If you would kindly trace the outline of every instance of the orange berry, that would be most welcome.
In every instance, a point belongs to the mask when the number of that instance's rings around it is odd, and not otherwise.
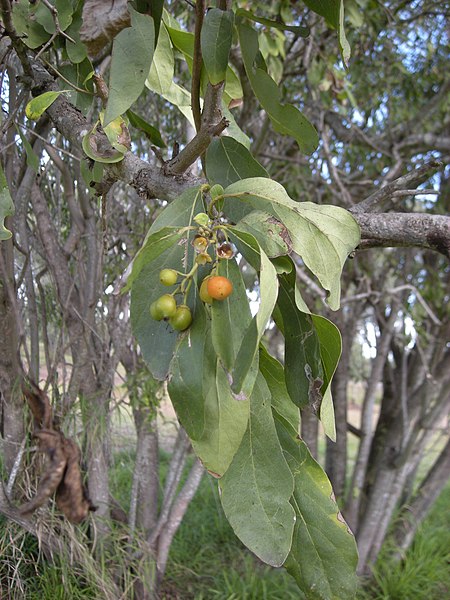
[[[227,278],[222,276],[212,276],[207,281],[207,292],[211,298],[221,301],[225,299],[232,293],[233,289],[233,285],[231,281]]]

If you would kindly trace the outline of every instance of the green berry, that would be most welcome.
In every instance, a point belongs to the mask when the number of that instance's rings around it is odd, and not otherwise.
[[[161,314],[163,318],[169,318],[175,315],[177,309],[176,302],[173,296],[169,294],[164,294],[155,301],[155,306],[154,311],[157,315]]]
[[[178,276],[176,271],[172,269],[164,269],[160,271],[159,278],[161,283],[166,286],[171,286],[175,284]]]
[[[191,325],[192,321],[192,315],[189,307],[185,305],[179,305],[176,310],[175,315],[170,318],[169,322],[175,331],[183,331],[187,329]]]

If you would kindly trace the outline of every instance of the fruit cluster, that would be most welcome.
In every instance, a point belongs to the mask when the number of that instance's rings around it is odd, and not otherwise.
[[[160,271],[159,278],[162,284],[169,287],[177,284],[178,278],[182,278],[181,282],[173,292],[164,294],[152,303],[150,307],[150,315],[156,321],[167,320],[175,331],[184,331],[192,324],[192,316],[190,308],[185,303],[193,277],[199,266],[212,262],[212,258],[208,252],[208,247],[214,244],[216,257],[211,274],[204,278],[201,284],[199,294],[202,301],[208,304],[212,304],[213,300],[223,301],[233,292],[233,286],[231,281],[223,276],[216,275],[217,263],[219,259],[231,259],[234,255],[233,247],[226,241],[218,241],[217,232],[212,226],[209,217],[204,213],[199,213],[194,219],[199,226],[192,242],[193,247],[197,255],[191,271],[187,273],[181,273],[173,269],[165,268]],[[177,305],[175,298],[176,293],[183,293],[183,304]],[[224,239],[223,232],[218,231]]]

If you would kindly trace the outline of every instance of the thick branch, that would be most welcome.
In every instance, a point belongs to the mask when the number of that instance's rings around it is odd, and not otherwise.
[[[450,259],[450,217],[442,215],[434,215],[411,213],[360,213],[352,210],[353,216],[361,228],[361,241],[360,248],[376,247],[409,246],[419,247],[437,251]]]

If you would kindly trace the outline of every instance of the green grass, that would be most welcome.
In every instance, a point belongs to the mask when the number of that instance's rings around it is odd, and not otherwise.
[[[196,496],[189,507],[171,548],[161,599],[207,600],[299,600],[303,598],[291,576],[283,569],[274,569],[264,565],[248,552],[235,536],[222,511],[217,490],[217,483],[211,476],[204,476]],[[372,583],[359,593],[358,600],[442,600],[450,596],[450,515],[448,508],[450,501],[450,486],[447,486],[417,535],[414,543],[403,562],[395,564],[389,559],[389,548],[385,548],[376,566]],[[93,586],[88,583],[81,573],[74,573],[63,564],[48,564],[39,553],[36,541],[11,524],[0,521],[0,597],[5,599],[52,600],[87,599],[94,600],[98,597]],[[127,509],[134,457],[134,452],[122,452],[116,455],[111,475],[113,493],[123,507]],[[169,459],[166,455],[161,455],[161,472],[164,478]]]
[[[384,548],[377,562],[374,572],[374,581],[358,596],[362,600],[443,600],[450,597],[450,512],[448,508],[450,504],[450,485],[447,486],[441,494],[431,512],[420,528],[410,549],[407,553],[405,560],[399,563],[393,563],[390,559],[390,546]]]

